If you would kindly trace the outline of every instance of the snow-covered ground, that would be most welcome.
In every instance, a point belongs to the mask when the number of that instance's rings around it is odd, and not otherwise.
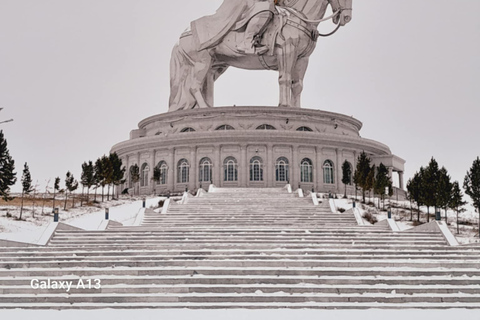
[[[143,198],[137,197],[121,197],[120,199],[107,201],[95,204],[94,206],[87,206],[71,208],[68,211],[60,210],[59,215],[59,221],[87,230],[96,230],[103,221],[105,217],[105,208],[109,208],[109,215],[110,219],[121,223],[126,226],[132,225],[139,211],[143,204]],[[37,205],[35,216],[33,214],[33,207],[25,207],[22,217],[25,221],[16,220],[20,213],[20,208],[13,206],[0,206],[0,239],[23,242],[34,243],[40,238],[47,227],[53,220],[52,207],[44,207],[44,214],[41,214],[41,209]],[[157,208],[160,200],[163,200],[167,198],[156,197],[154,198],[148,198],[146,204],[146,208]],[[6,217],[7,213],[13,217]]]
[[[478,235],[478,213],[475,212],[475,209],[470,203],[465,206],[466,211],[459,214],[459,232],[457,235],[457,213],[452,210],[448,210],[448,226],[453,235],[455,236],[460,244],[480,243],[480,239]],[[411,205],[409,201],[402,201],[386,200],[385,207],[386,209],[391,203],[392,207],[392,215],[401,231],[415,227],[417,217],[416,206],[413,207],[413,221],[410,221],[411,217]],[[357,207],[362,216],[367,212],[372,214],[380,221],[387,219],[388,215],[386,211],[383,211],[371,205],[365,205],[357,201]],[[353,199],[343,199],[341,195],[338,195],[338,199],[332,199],[338,211],[341,208],[347,210],[352,208]],[[426,222],[427,207],[420,207],[421,211],[420,218],[422,222]],[[375,202],[378,207],[378,199],[372,199],[366,198],[367,203]],[[441,215],[443,222],[445,219],[445,213],[442,209]],[[433,217],[434,208],[430,208],[430,212]],[[326,196],[320,193],[319,197]],[[364,223],[370,223],[364,219]],[[435,220],[432,216],[430,221]]]

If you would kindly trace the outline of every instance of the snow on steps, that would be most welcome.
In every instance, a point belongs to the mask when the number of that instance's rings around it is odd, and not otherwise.
[[[334,214],[324,205],[315,206],[311,198],[299,198],[285,189],[229,189],[213,188],[214,192],[191,198],[183,205],[171,204],[166,214],[146,210],[142,225],[126,227],[112,224],[106,231],[57,230],[47,247],[0,247],[0,308],[67,309],[130,308],[246,308],[250,309],[277,308],[361,309],[374,308],[480,308],[480,247],[450,247],[440,232],[417,229],[410,232],[393,232],[387,225],[359,226],[352,214]],[[99,290],[75,288],[68,292],[56,289],[34,290],[29,283],[33,279],[77,282],[81,279],[100,279],[102,286]]]

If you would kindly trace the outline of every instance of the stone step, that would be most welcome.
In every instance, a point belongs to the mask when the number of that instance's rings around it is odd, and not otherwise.
[[[300,294],[278,293],[270,294],[266,293],[254,294],[244,294],[232,293],[228,294],[182,293],[173,294],[167,293],[141,294],[129,293],[105,294],[99,293],[83,294],[44,294],[30,295],[12,294],[0,296],[0,304],[13,303],[88,303],[178,303],[184,304],[195,303],[253,303],[257,304],[262,303],[340,303],[344,302],[371,303],[394,303],[398,304],[407,303],[416,303],[419,301],[426,303],[472,303],[478,305],[480,300],[480,295],[476,294],[465,294],[461,293],[443,294],[430,293],[410,294],[396,294],[386,295],[383,293],[371,293],[367,295],[357,293],[345,294],[340,294],[304,293]]]
[[[68,290],[68,294],[85,294],[100,293],[104,294],[151,293],[168,293],[172,294],[187,293],[207,293],[226,294],[231,293],[250,294],[254,294],[259,291],[265,294],[281,293],[296,294],[306,293],[337,294],[341,295],[346,294],[361,293],[365,294],[372,293],[382,293],[385,295],[404,295],[419,294],[427,292],[435,294],[480,294],[480,285],[430,285],[424,286],[402,285],[382,285],[378,286],[358,285],[331,285],[327,284],[321,285],[303,285],[299,284],[283,285],[265,285],[261,284],[247,285],[217,285],[183,284],[172,285],[160,284],[104,284],[108,282],[102,280],[100,289],[90,288],[87,283],[83,282],[85,286],[79,285],[79,279],[67,280],[72,285]],[[32,289],[31,280],[28,284],[0,286],[0,294],[6,295],[31,294],[57,294],[66,292],[66,290],[54,289]]]
[[[157,267],[204,267],[227,268],[238,267],[261,268],[330,268],[334,267],[345,268],[388,268],[392,267],[431,268],[478,268],[479,264],[478,260],[445,261],[422,259],[411,260],[398,258],[396,259],[346,260],[339,259],[335,260],[277,260],[195,260],[187,259],[179,260],[147,259],[143,260],[125,259],[117,260],[112,259],[108,260],[82,259],[72,261],[58,260],[54,259],[49,261],[27,261],[23,262],[13,261],[4,261],[0,262],[0,268],[7,268],[12,271],[20,269],[29,268],[33,269],[38,268],[111,268],[113,265],[115,268],[124,267],[136,268]]]
[[[465,267],[467,268],[458,267],[447,269],[435,264],[432,268],[420,267],[397,267],[394,265],[386,267],[316,267],[302,268],[250,267],[203,267],[201,266],[189,267],[119,267],[112,265],[109,267],[90,267],[86,268],[70,267],[58,268],[54,267],[13,269],[0,269],[0,277],[7,277],[28,276],[33,277],[42,276],[49,277],[70,276],[73,274],[77,276],[88,277],[101,277],[101,275],[109,276],[128,275],[135,276],[142,275],[179,277],[178,276],[193,277],[214,276],[218,277],[225,276],[237,276],[242,275],[247,276],[283,276],[287,277],[298,276],[353,276],[357,277],[378,276],[409,276],[422,277],[441,276],[448,277],[452,276],[459,277],[463,276],[467,277],[480,277],[480,269]]]

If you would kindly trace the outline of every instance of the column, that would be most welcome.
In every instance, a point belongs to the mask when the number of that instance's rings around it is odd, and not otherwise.
[[[176,170],[175,155],[175,148],[170,148],[169,151],[168,169],[167,180],[168,191],[173,192],[175,188],[175,174]]]
[[[314,169],[317,174],[317,182],[318,184],[317,191],[325,192],[326,191],[324,187],[323,178],[323,161],[324,157],[323,156],[323,148],[319,147],[317,150],[317,158],[315,163],[314,164]]]
[[[198,164],[199,166],[197,159],[197,152],[196,147],[192,147],[190,154],[190,162],[189,175],[189,190],[195,190],[197,187],[198,179],[197,172]]]
[[[342,149],[335,149],[336,157],[336,163],[334,166],[335,173],[334,171],[336,191],[338,193],[342,191],[340,190],[339,190],[341,179],[341,165],[340,152],[342,152]]]
[[[301,159],[299,159],[298,150],[298,146],[293,146],[292,163],[291,177],[291,181],[290,183],[293,190],[297,189],[300,182],[300,163]]]
[[[153,149],[150,162],[149,180],[151,193],[154,194],[156,190],[156,183],[157,183],[153,178],[154,174],[154,170],[156,161],[156,151],[157,150]]]
[[[218,187],[221,187],[221,173],[222,169],[221,154],[221,145],[220,145],[216,147],[215,146],[214,155],[214,160],[216,164],[215,166],[214,164],[213,180],[213,184]]]
[[[404,172],[400,171],[398,172],[399,178],[399,188],[402,190],[404,190]]]
[[[267,145],[266,147],[267,151],[266,156],[266,169],[267,174],[266,178],[267,178],[266,182],[267,187],[273,187],[274,183],[274,173],[275,159],[273,159],[273,146],[271,145]]]
[[[247,161],[247,145],[241,145],[240,148],[240,159],[237,159],[238,163],[238,172],[239,186],[242,187],[246,187],[247,185],[247,178],[245,172],[248,172],[248,165],[246,165]]]

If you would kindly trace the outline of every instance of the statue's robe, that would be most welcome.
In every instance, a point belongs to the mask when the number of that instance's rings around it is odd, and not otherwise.
[[[246,25],[253,16],[263,11],[269,11],[273,12],[274,8],[274,2],[271,0],[225,0],[215,14],[203,17],[192,22],[191,25],[191,29],[199,50],[207,49],[218,44],[228,32],[239,29]]]

